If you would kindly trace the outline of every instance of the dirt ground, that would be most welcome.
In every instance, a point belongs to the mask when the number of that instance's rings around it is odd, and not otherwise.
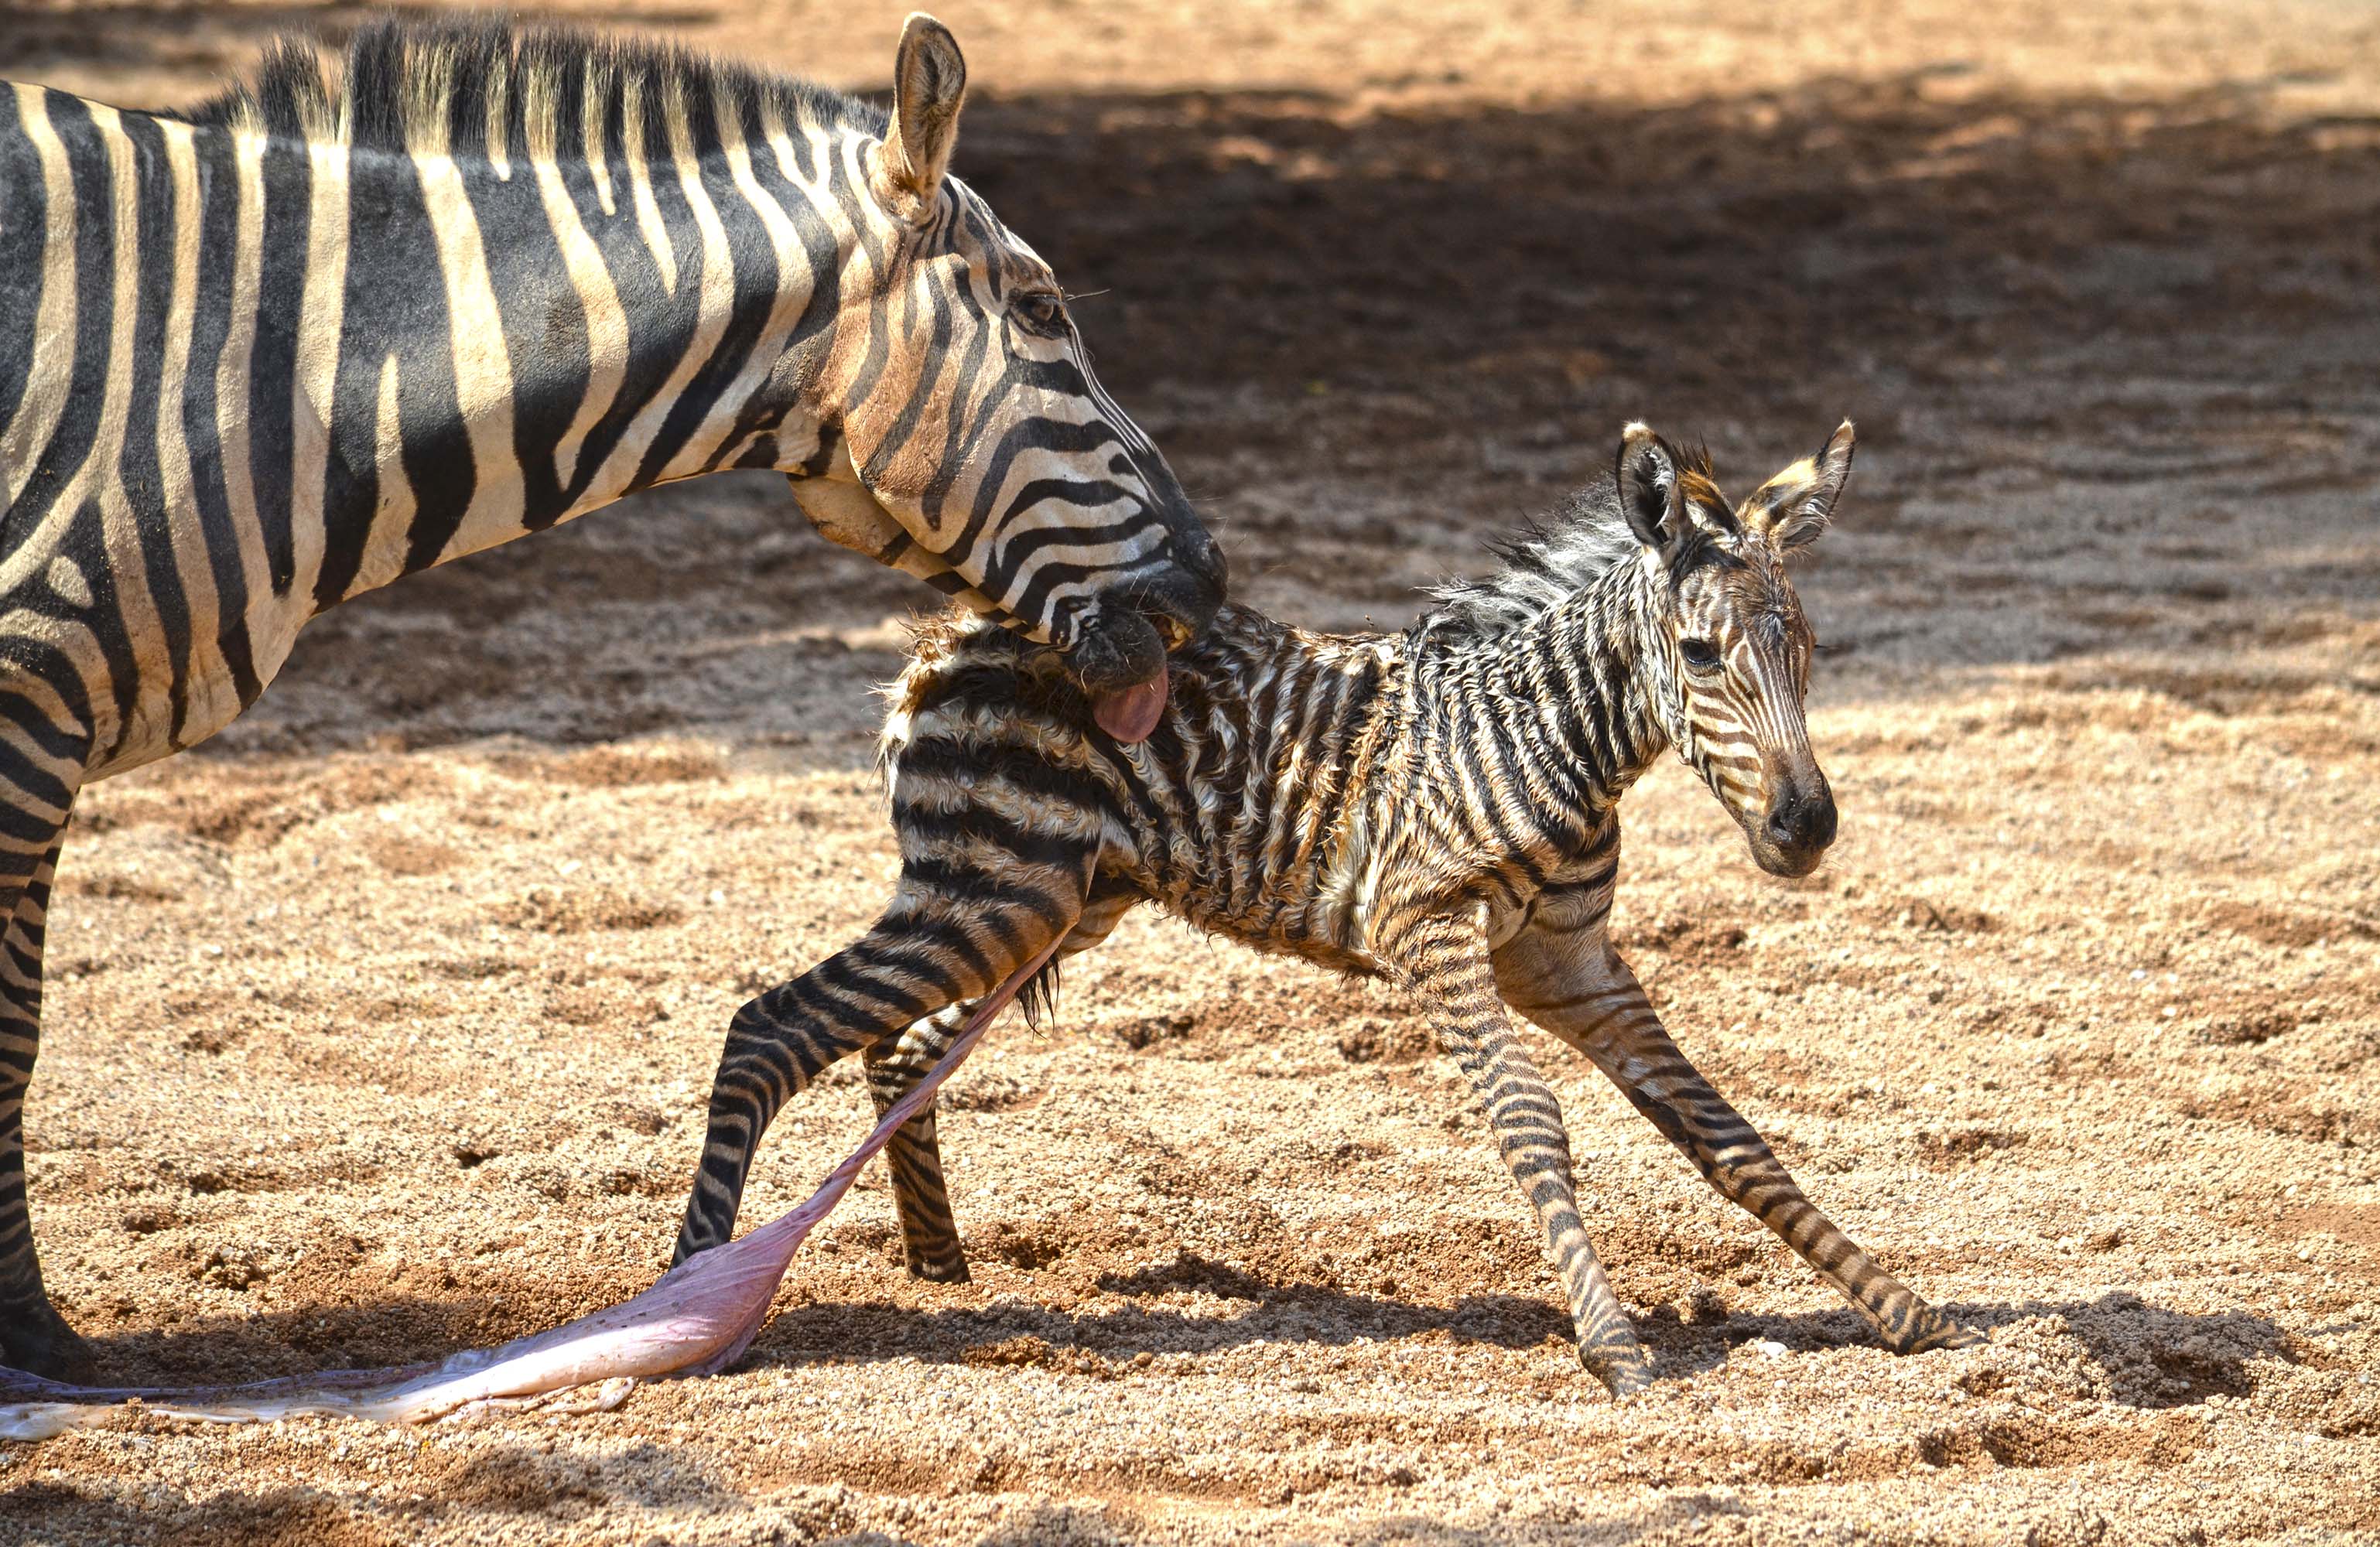
[[[1417,583],[1478,566],[1480,538],[1602,470],[1626,417],[1708,440],[1738,492],[1854,416],[1863,449],[1841,526],[1803,573],[1821,657],[1813,726],[1844,814],[1836,857],[1805,883],[1764,877],[1707,796],[1670,767],[1633,796],[1619,931],[1680,1038],[1853,1237],[1993,1338],[1987,1348],[1897,1360],[1780,1245],[1718,1202],[1585,1062],[1541,1040],[1573,1133],[1592,1229],[1666,1379],[1620,1406],[1580,1372],[1529,1221],[1451,1070],[1390,996],[1138,919],[1070,975],[1057,1031],[1003,1030],[962,1076],[942,1130],[976,1282],[913,1285],[874,1176],[801,1257],[747,1367],[583,1416],[510,1415],[402,1432],[316,1420],[228,1432],[142,1419],[0,1453],[0,1541],[69,1543],[757,1542],[2336,1542],[2380,1539],[2380,13],[2359,1],[1517,0],[1487,17],[1421,0],[948,4],[978,85],[959,165],[1075,286],[1107,381],[1161,441],[1229,550],[1241,598],[1322,626],[1402,623]],[[770,477],[674,489],[364,599],[319,624],[258,709],[207,747],[87,794],[53,912],[48,1036],[29,1116],[34,1214],[56,1296],[122,1379],[226,1379],[421,1358],[529,1332],[641,1288],[666,1261],[727,1016],[863,926],[892,875],[869,740],[915,592],[812,537]],[[350,24],[348,7],[0,2],[0,69],[137,103],[191,96],[282,26]],[[882,84],[902,5],[721,0],[717,8],[587,11],[857,86]],[[864,1129],[865,1094],[846,1076],[796,1106],[768,1141],[745,1217],[789,1207]]]

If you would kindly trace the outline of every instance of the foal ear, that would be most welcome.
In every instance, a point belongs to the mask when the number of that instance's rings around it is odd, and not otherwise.
[[[881,150],[880,195],[895,214],[913,221],[924,219],[934,206],[955,144],[966,82],[965,64],[953,33],[934,18],[921,12],[908,16],[896,53],[893,120]]]
[[[1615,462],[1615,480],[1622,511],[1631,528],[1640,541],[1666,556],[1673,553],[1686,535],[1686,516],[1675,449],[1643,422],[1633,422],[1625,427]]]
[[[1812,543],[1831,521],[1851,468],[1855,440],[1852,423],[1846,419],[1819,453],[1792,464],[1763,485],[1745,503],[1741,514],[1744,525],[1760,535],[1779,553],[1796,550]]]

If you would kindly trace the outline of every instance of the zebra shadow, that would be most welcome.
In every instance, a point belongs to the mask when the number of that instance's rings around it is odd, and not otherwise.
[[[743,1369],[891,1361],[1038,1366],[1087,1374],[1123,1374],[1148,1357],[1212,1355],[1260,1345],[1390,1346],[1412,1340],[1562,1353],[1573,1336],[1566,1313],[1552,1297],[1471,1293],[1443,1303],[1270,1278],[1189,1253],[1169,1265],[1098,1276],[1095,1294],[1068,1308],[1008,1295],[984,1305],[907,1304],[886,1300],[820,1300],[783,1308],[759,1334]],[[106,1379],[139,1384],[227,1382],[422,1362],[545,1329],[534,1299],[387,1297],[345,1305],[319,1305],[94,1337]],[[2238,1310],[2197,1313],[2168,1309],[2119,1289],[2091,1298],[1945,1304],[1950,1315],[1996,1337],[2026,1323],[2077,1344],[2091,1383],[2107,1400],[2138,1409],[2171,1408],[2253,1393],[2258,1360],[2301,1361],[2301,1342],[2266,1317]],[[1684,1322],[1674,1306],[1658,1305],[1633,1317],[1664,1382],[1689,1377],[1740,1360],[1878,1345],[1872,1330],[1848,1307]],[[1986,1357],[1954,1372],[1970,1395],[1987,1395],[2006,1378]],[[1233,1303],[1232,1315],[1156,1302],[1154,1297],[1188,1287]]]
[[[926,1309],[888,1304],[815,1304],[786,1310],[761,1334],[751,1358],[774,1365],[908,1357],[955,1362],[1039,1364],[1098,1372],[1144,1355],[1204,1354],[1262,1344],[1383,1345],[1438,1334],[1456,1344],[1564,1350],[1573,1338],[1567,1314],[1554,1299],[1500,1294],[1469,1295],[1440,1304],[1305,1284],[1274,1282],[1187,1253],[1177,1264],[1097,1279],[1108,1296],[1129,1297],[1122,1306],[1094,1303],[1067,1310],[1011,1299],[982,1309]],[[2298,1362],[2297,1340],[2266,1317],[2241,1311],[2193,1313],[2154,1305],[2127,1290],[2089,1299],[1954,1303],[1943,1308],[1966,1324],[1994,1335],[2027,1323],[2046,1322],[2051,1334],[2074,1338],[2106,1397],[2128,1408],[2165,1408],[2250,1395],[2260,1359]],[[1633,1318],[1664,1380],[1713,1371],[1762,1344],[1782,1345],[1786,1354],[1878,1345],[1873,1330],[1848,1307],[1775,1314],[1732,1314],[1718,1322],[1688,1323],[1664,1304]],[[1248,1305],[1240,1315],[1219,1317],[1143,1303],[1141,1298],[1187,1286]],[[1984,1396],[2006,1379],[1989,1365],[1962,1374],[1962,1387]]]

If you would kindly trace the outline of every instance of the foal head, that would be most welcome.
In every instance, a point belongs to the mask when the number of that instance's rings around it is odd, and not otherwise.
[[[1682,454],[1642,423],[1628,426],[1618,453],[1616,477],[1622,511],[1640,543],[1655,598],[1644,620],[1638,667],[1658,724],[1742,828],[1756,863],[1773,874],[1797,877],[1814,871],[1836,834],[1837,816],[1830,790],[1809,744],[1803,709],[1814,638],[1784,568],[1786,556],[1812,543],[1829,522],[1850,470],[1854,436],[1846,421],[1818,453],[1791,464],[1732,509],[1712,480],[1706,457]]]

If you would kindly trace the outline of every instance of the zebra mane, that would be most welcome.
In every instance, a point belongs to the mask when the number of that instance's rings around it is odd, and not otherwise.
[[[270,48],[250,79],[177,115],[194,124],[259,129],[275,138],[403,151],[422,139],[443,143],[455,154],[517,154],[567,161],[584,156],[588,118],[613,128],[635,115],[642,126],[683,126],[697,154],[720,144],[722,116],[747,122],[764,104],[774,106],[788,125],[807,120],[882,135],[887,122],[883,110],[822,86],[715,60],[675,45],[645,40],[608,38],[560,27],[516,28],[503,18],[378,19],[358,30],[343,52],[336,84],[326,78],[313,43],[302,37],[285,37]]]

